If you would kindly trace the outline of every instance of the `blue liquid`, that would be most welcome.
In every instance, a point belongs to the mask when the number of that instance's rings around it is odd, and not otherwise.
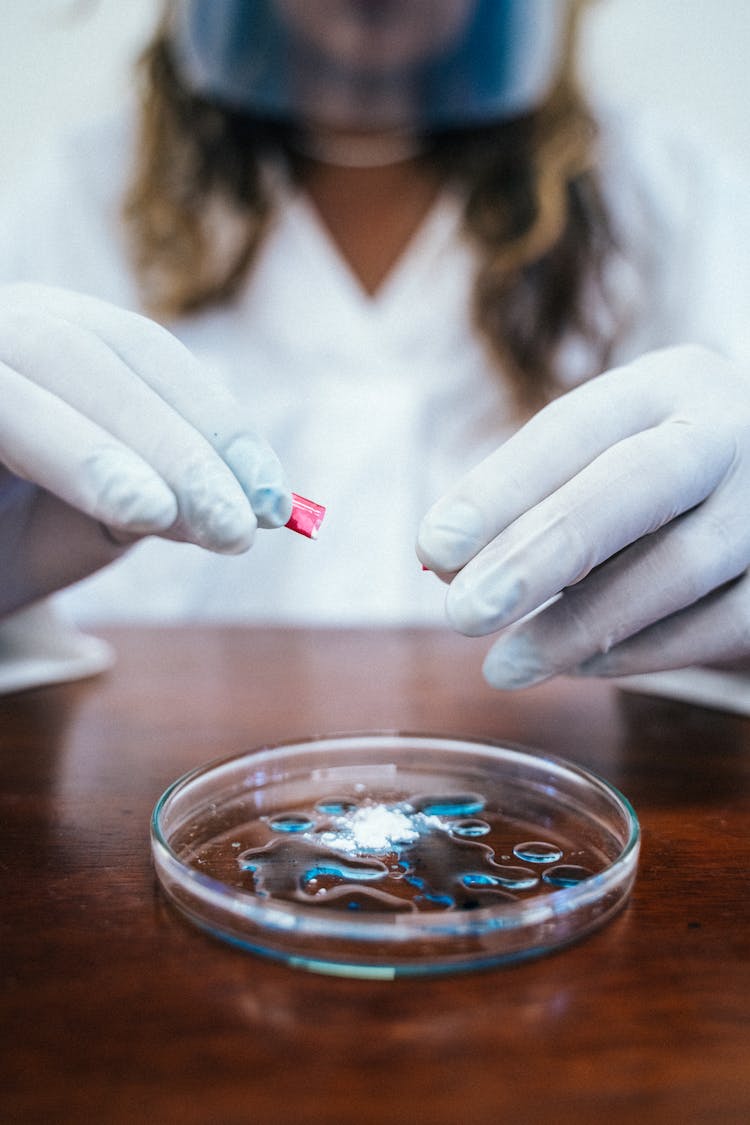
[[[318,883],[325,878],[344,881],[354,881],[380,879],[386,872],[382,869],[382,865],[372,866],[359,863],[355,866],[341,863],[332,863],[328,860],[315,866],[309,867],[302,876],[300,880],[303,889],[308,889],[311,884]]]
[[[513,849],[513,854],[522,861],[543,864],[556,862],[563,857],[563,850],[553,844],[539,841],[532,841],[516,845]]]
[[[200,871],[270,902],[279,901],[354,914],[421,912],[437,913],[462,912],[510,903],[572,886],[606,866],[606,858],[581,848],[577,841],[553,837],[533,841],[533,824],[509,818],[487,807],[487,801],[477,793],[407,795],[391,793],[377,801],[370,794],[357,798],[333,792],[309,808],[299,807],[233,824],[195,855]],[[386,813],[396,812],[406,826],[389,823]],[[507,863],[511,855],[525,865]],[[376,815],[369,823],[365,814],[374,810]],[[583,864],[565,863],[573,856]]]
[[[470,889],[489,886],[502,887],[506,889],[527,890],[537,885],[539,881],[538,876],[528,869],[517,867],[497,867],[492,873],[480,873],[472,872],[465,874],[462,878],[463,885]]]
[[[282,814],[271,818],[268,822],[271,829],[276,832],[287,833],[302,833],[310,831],[314,826],[314,821],[304,814],[299,814],[291,813],[289,814]]]
[[[591,870],[578,865],[559,865],[545,871],[542,877],[544,882],[551,886],[559,888],[575,886],[593,874]]]
[[[491,830],[491,826],[485,821],[477,819],[468,819],[451,825],[451,832],[455,835],[464,838],[478,838],[487,835]]]
[[[470,817],[482,811],[486,803],[484,798],[476,794],[460,794],[456,795],[434,796],[424,796],[414,799],[412,807],[428,816],[453,817]]]
[[[343,815],[356,809],[357,805],[355,801],[345,798],[333,797],[317,803],[315,806],[316,811],[326,815],[339,816]]]

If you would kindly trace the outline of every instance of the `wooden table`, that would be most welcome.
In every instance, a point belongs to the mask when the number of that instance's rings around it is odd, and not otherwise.
[[[483,644],[440,631],[289,631],[193,628],[109,631],[121,655],[116,670],[98,680],[31,691],[0,700],[2,935],[2,1065],[1,1122],[153,1122],[356,1125],[483,1125],[487,1123],[749,1123],[750,1117],[750,721],[678,703],[625,694],[603,683],[560,680],[519,694],[493,693],[480,679]],[[607,926],[579,944],[552,956],[502,969],[428,980],[360,981],[311,975],[235,950],[193,929],[163,900],[154,883],[147,829],[152,805],[170,780],[203,761],[267,742],[326,731],[387,727],[507,738],[550,750],[599,771],[632,798],[644,829],[641,868],[630,905]]]

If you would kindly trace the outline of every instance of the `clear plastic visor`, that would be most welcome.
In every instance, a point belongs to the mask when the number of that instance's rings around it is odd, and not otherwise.
[[[184,83],[195,93],[238,111],[300,126],[320,125],[333,128],[430,130],[491,122],[531,111],[545,99],[560,70],[572,0],[179,0],[171,10],[171,34],[176,64]]]

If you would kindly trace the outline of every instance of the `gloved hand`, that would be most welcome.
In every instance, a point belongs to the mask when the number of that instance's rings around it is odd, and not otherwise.
[[[561,672],[615,676],[735,659],[750,654],[750,377],[719,356],[697,347],[686,346],[650,353],[627,366],[606,373],[549,404],[434,505],[421,525],[416,551],[425,565],[450,582],[446,602],[448,618],[458,631],[473,636],[503,631],[484,661],[487,682],[499,688],[525,687]]]
[[[137,539],[151,534],[190,542],[221,553],[240,553],[252,545],[256,527],[281,527],[289,519],[292,503],[280,464],[269,446],[247,424],[235,400],[216,386],[195,358],[168,332],[147,319],[86,296],[42,286],[11,285],[0,291],[0,616],[78,579],[111,561]]]

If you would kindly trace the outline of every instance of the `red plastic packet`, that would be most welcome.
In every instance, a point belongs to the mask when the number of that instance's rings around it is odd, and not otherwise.
[[[316,538],[327,508],[321,505],[292,492],[293,504],[292,514],[285,526],[298,533],[312,539]]]

